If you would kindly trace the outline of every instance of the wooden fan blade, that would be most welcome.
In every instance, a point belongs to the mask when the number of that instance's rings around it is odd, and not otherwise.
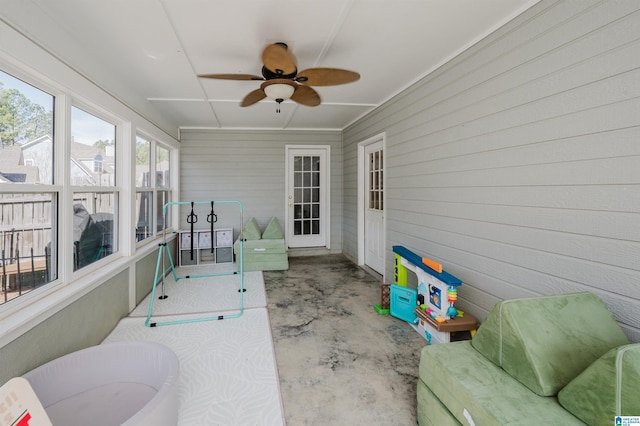
[[[288,49],[286,45],[281,43],[268,45],[264,50],[262,56],[262,60],[265,67],[269,70],[277,74],[287,75],[295,73],[297,70],[295,57],[293,55]]]
[[[290,99],[294,101],[303,105],[312,107],[320,105],[321,101],[319,94],[312,88],[308,86],[298,86],[298,87]]]
[[[245,96],[240,105],[241,107],[245,107],[250,106],[256,103],[265,98],[266,98],[266,95],[262,89],[256,89]]]
[[[339,85],[349,83],[356,81],[360,78],[360,74],[356,72],[342,69],[330,68],[310,68],[298,73],[295,79],[297,81],[301,84],[308,86],[324,86]]]
[[[203,78],[217,79],[234,80],[264,80],[264,78],[260,76],[248,74],[208,74],[204,75],[198,75],[198,77]]]

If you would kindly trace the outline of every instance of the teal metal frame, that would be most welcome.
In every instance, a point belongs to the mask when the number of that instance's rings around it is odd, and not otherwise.
[[[174,262],[167,244],[166,237],[166,220],[168,207],[174,205],[198,205],[205,204],[210,205],[212,201],[197,201],[193,202],[169,202],[164,205],[163,212],[165,227],[163,231],[163,242],[159,244],[159,248],[149,308],[146,321],[145,326],[150,327],[167,326],[172,325],[237,318],[243,315],[244,311],[244,274],[243,251],[243,238],[239,239],[240,247],[238,263],[238,271],[229,272],[178,276],[176,272]],[[171,272],[175,281],[189,278],[201,278],[232,275],[239,275],[240,280],[239,289],[239,307],[237,312],[227,315],[218,315],[206,317],[160,322],[151,322],[156,291],[158,284],[162,283],[162,294],[161,299],[165,299],[164,288],[164,277]],[[213,201],[213,204],[237,204],[239,209],[240,224],[239,228],[241,233],[243,225],[243,207],[241,201],[231,200]],[[165,258],[164,253],[166,253],[169,263],[169,268],[165,268],[164,261]]]

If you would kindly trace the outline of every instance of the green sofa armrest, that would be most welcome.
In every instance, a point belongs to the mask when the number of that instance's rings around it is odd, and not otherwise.
[[[592,293],[579,293],[509,300],[500,302],[494,307],[478,330],[472,341],[473,347],[494,363],[499,366],[538,395],[551,396],[556,394],[587,367],[609,350],[618,346],[628,344],[628,340],[602,300]]]
[[[640,412],[640,398],[638,398],[638,389],[640,385],[640,344],[631,344],[612,349],[592,364],[559,392],[558,399],[561,405],[568,411],[589,425],[613,424],[615,416],[637,416]]]

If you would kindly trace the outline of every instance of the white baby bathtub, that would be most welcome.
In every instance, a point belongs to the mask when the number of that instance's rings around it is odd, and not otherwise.
[[[63,356],[26,373],[23,377],[29,381],[54,426],[115,426],[119,425],[134,426],[176,426],[178,417],[178,404],[179,360],[172,350],[160,343],[135,341],[108,343],[91,347]]]

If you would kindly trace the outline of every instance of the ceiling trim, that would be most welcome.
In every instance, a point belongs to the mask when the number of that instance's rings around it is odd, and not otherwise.
[[[257,131],[262,132],[266,131],[279,132],[312,132],[316,133],[329,132],[342,132],[343,128],[285,128],[263,127],[222,127],[200,126],[181,126],[178,130],[196,130],[219,131],[243,131],[250,132]]]
[[[146,99],[148,100],[146,101],[171,102],[206,102],[211,101],[206,99],[186,98],[159,98],[151,97]],[[230,99],[229,102],[231,102]],[[236,102],[238,101],[233,101]]]
[[[151,98],[147,98],[148,101],[155,102],[210,102],[233,103],[239,103],[240,101],[233,99],[208,99],[186,98],[157,98],[153,97]],[[367,107],[377,107],[381,104],[373,103],[359,103],[337,102],[323,102],[322,105],[337,106],[344,106]],[[294,104],[294,102],[290,101],[283,101],[290,103]]]

